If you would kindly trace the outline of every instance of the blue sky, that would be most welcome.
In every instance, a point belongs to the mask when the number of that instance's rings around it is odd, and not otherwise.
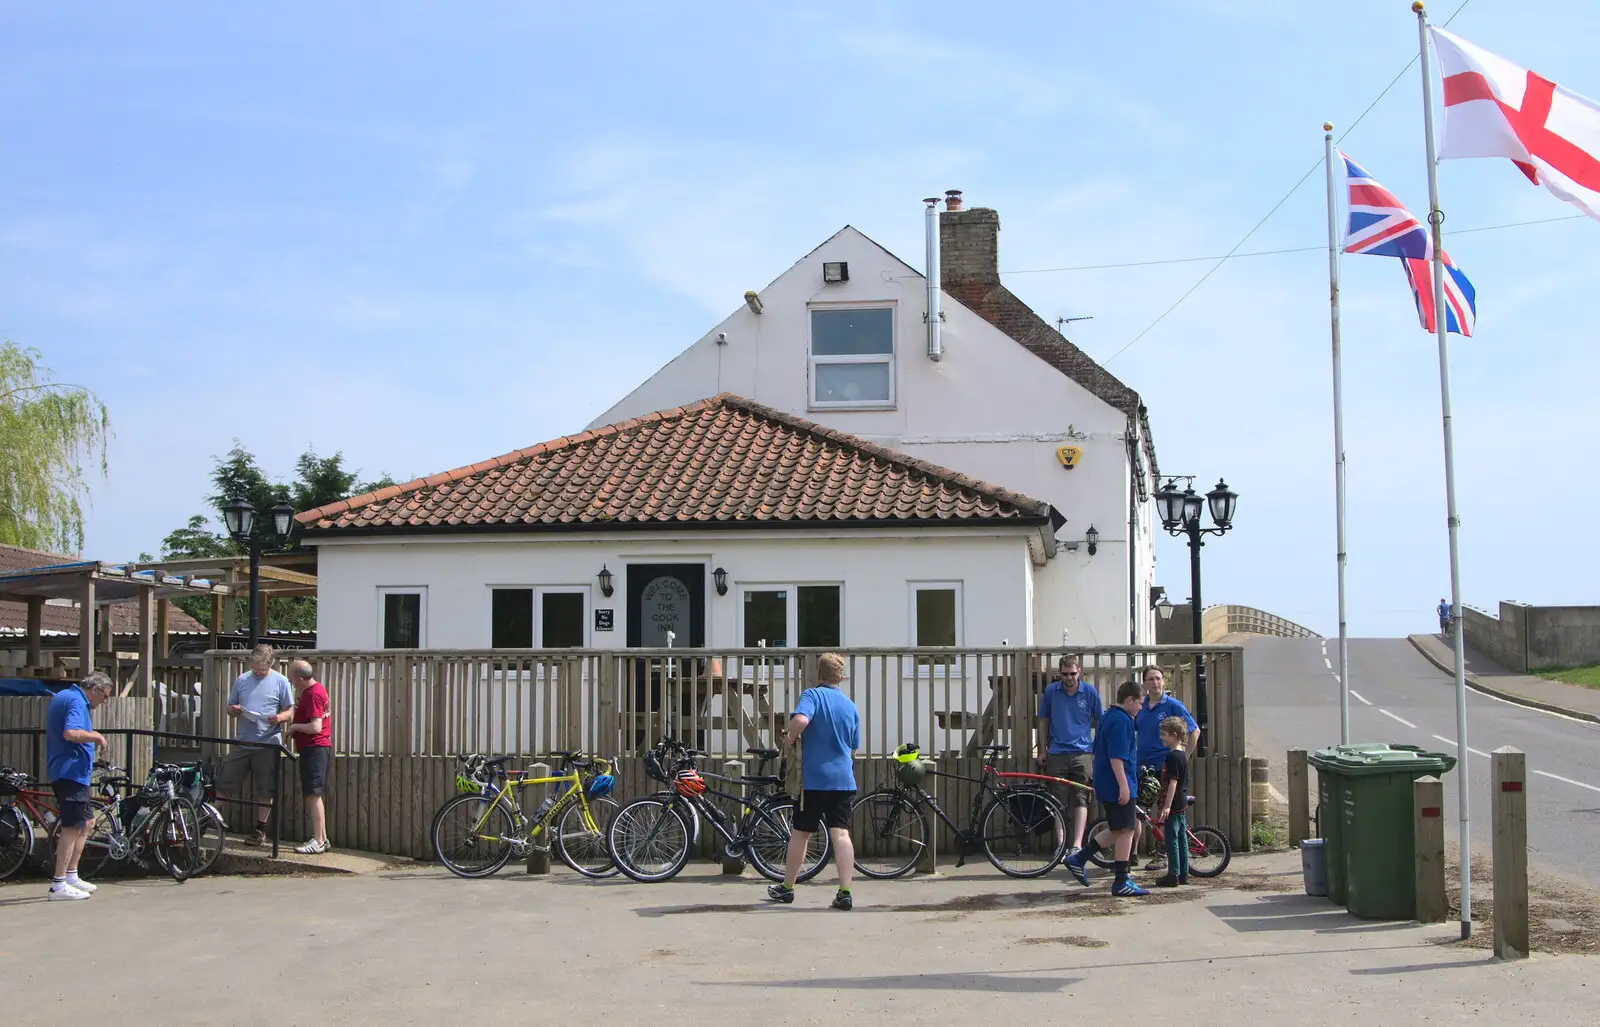
[[[41,350],[60,378],[92,386],[112,408],[111,479],[95,488],[87,553],[99,559],[129,559],[202,507],[210,459],[238,439],[280,476],[307,445],[344,455],[365,474],[428,474],[578,429],[834,230],[848,222],[909,259],[921,256],[921,197],[953,188],[1000,212],[1006,282],[1045,317],[1092,316],[1068,333],[1094,357],[1110,359],[1198,279],[1206,262],[1064,273],[1026,270],[1223,254],[1320,158],[1324,119],[1347,127],[1416,53],[1416,23],[1403,0],[1292,4],[1202,0],[1138,5],[896,3],[721,4],[384,4],[176,4],[6,5],[0,18],[0,336]],[[1109,367],[1147,398],[1163,469],[1231,482],[1242,495],[1236,531],[1206,547],[1206,598],[1254,604],[1335,631],[1326,254],[1312,252],[1234,259]],[[1569,519],[1588,506],[1581,464],[1599,427],[1592,325],[1600,322],[1600,225],[1584,219],[1458,236],[1446,246],[1479,289],[1479,336],[1452,348],[1467,602],[1594,602],[1598,548]],[[1362,635],[1426,629],[1447,582],[1437,360],[1393,260],[1344,261],[1351,630]],[[1510,0],[1471,0],[1452,29],[1591,97],[1600,93],[1591,57],[1600,11],[1581,0],[1553,0],[1533,19]],[[1426,207],[1419,76],[1413,67],[1342,144],[1415,211]],[[1501,161],[1455,161],[1440,171],[1448,228],[1478,227],[1574,213]],[[1320,169],[1241,249],[1315,246],[1326,238]],[[1164,541],[1160,576],[1177,598],[1188,593],[1184,550]]]

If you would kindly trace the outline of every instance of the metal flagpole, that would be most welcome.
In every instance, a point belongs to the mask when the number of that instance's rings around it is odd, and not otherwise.
[[[1430,60],[1426,12],[1421,0],[1412,4],[1418,20],[1424,110],[1433,271],[1433,305],[1439,356],[1451,594],[1451,621],[1454,655],[1454,671],[1456,690],[1458,815],[1460,838],[1460,927],[1463,940],[1471,936],[1469,754],[1466,711],[1466,689],[1458,540],[1459,526],[1455,486],[1452,417],[1449,378],[1447,332],[1448,325],[1442,243],[1442,212],[1439,206]]]
[[[1325,123],[1325,158],[1327,189],[1332,365],[1333,415],[1335,462],[1338,615],[1339,629],[1338,654],[1338,675],[1340,690],[1341,744],[1351,743],[1347,649],[1345,516],[1346,512],[1345,453],[1343,437],[1342,384],[1340,321],[1340,296],[1338,278],[1338,231],[1332,123]]]

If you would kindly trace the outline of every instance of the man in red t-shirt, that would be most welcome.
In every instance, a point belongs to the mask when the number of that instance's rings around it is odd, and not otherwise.
[[[288,731],[295,744],[299,760],[302,790],[310,820],[311,838],[294,850],[305,855],[328,852],[324,799],[331,760],[331,713],[328,695],[323,685],[315,680],[312,667],[307,661],[298,659],[291,664],[290,679],[295,695],[294,715]]]

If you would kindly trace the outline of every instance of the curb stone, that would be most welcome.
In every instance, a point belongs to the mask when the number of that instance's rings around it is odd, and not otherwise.
[[[1600,716],[1531,698],[1484,684],[1478,676],[1468,670],[1465,675],[1467,686],[1478,692],[1521,706],[1557,714],[1592,723],[1600,724]],[[1440,670],[1454,676],[1454,667],[1439,659],[1424,646],[1416,635],[1408,635],[1408,639],[1419,654]]]

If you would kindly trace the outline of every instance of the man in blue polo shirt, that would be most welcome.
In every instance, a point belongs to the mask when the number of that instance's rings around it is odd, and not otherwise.
[[[1197,752],[1196,747],[1200,734],[1197,723],[1181,701],[1165,692],[1164,672],[1158,666],[1150,665],[1143,670],[1144,699],[1135,717],[1137,733],[1139,775],[1148,767],[1158,774],[1165,762],[1169,751],[1160,735],[1160,725],[1166,718],[1175,717],[1183,721],[1187,732],[1184,749],[1192,758]],[[1158,852],[1145,868],[1153,873],[1166,870],[1166,856]]]
[[[106,739],[92,728],[90,710],[110,697],[115,687],[106,673],[92,672],[83,682],[61,690],[51,699],[46,712],[46,770],[59,807],[60,826],[52,883],[47,898],[51,900],[80,900],[89,898],[97,887],[78,878],[78,863],[93,822],[89,792],[96,745],[107,745]]]
[[[1065,785],[1052,786],[1057,797],[1073,814],[1069,852],[1081,847],[1087,822],[1093,762],[1092,731],[1098,727],[1102,710],[1101,698],[1095,686],[1081,681],[1081,670],[1077,662],[1062,656],[1059,666],[1059,679],[1046,686],[1039,703],[1038,759],[1045,764],[1045,774],[1076,782],[1084,787]]]

